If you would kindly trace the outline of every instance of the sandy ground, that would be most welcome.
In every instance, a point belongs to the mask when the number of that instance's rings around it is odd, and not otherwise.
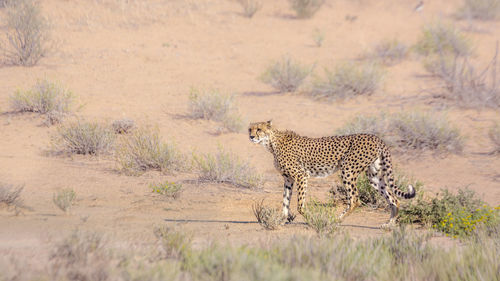
[[[500,204],[500,157],[486,154],[492,147],[486,133],[495,121],[500,121],[500,112],[491,109],[467,110],[443,104],[425,91],[436,87],[436,81],[428,77],[418,58],[410,56],[401,63],[387,68],[383,87],[371,96],[332,103],[314,100],[299,94],[279,94],[257,79],[271,61],[287,53],[306,64],[316,64],[315,73],[321,75],[323,67],[333,67],[338,63],[354,59],[383,39],[396,38],[411,46],[418,38],[423,25],[438,20],[454,22],[460,27],[482,31],[466,33],[474,40],[478,62],[485,63],[491,58],[500,35],[500,22],[470,22],[453,20],[459,1],[427,1],[421,13],[412,11],[418,1],[402,0],[367,1],[330,1],[310,20],[296,20],[286,0],[266,1],[262,9],[251,19],[243,17],[238,2],[223,0],[128,1],[110,0],[72,1],[66,0],[42,0],[44,13],[51,19],[58,48],[33,67],[0,67],[0,139],[0,181],[25,187],[21,197],[30,209],[17,216],[5,210],[0,210],[0,252],[29,251],[40,248],[44,241],[57,239],[78,228],[102,232],[119,241],[152,241],[154,225],[168,224],[192,232],[198,242],[217,240],[246,243],[313,232],[305,226],[301,218],[277,231],[265,231],[257,224],[251,208],[253,202],[265,198],[268,204],[281,205],[282,179],[272,166],[272,157],[264,148],[250,143],[245,133],[214,135],[217,125],[213,122],[184,118],[188,113],[189,88],[215,88],[228,93],[235,93],[240,113],[250,122],[272,119],[276,126],[310,136],[330,135],[352,117],[361,114],[418,109],[446,111],[450,120],[466,137],[465,149],[461,155],[435,155],[428,153],[413,155],[394,154],[393,160],[399,169],[423,182],[427,191],[468,187],[476,191],[490,204]],[[197,173],[161,174],[153,171],[137,177],[120,174],[111,157],[57,157],[45,155],[56,128],[43,126],[43,119],[34,114],[10,113],[8,98],[16,89],[28,89],[40,78],[59,82],[76,93],[80,107],[77,114],[90,120],[110,121],[128,116],[141,124],[156,124],[165,139],[174,140],[183,152],[214,152],[220,143],[244,159],[248,159],[267,180],[262,189],[248,190],[226,185],[196,183]],[[359,210],[344,221],[342,228],[355,237],[384,235],[378,226],[389,217],[389,213]],[[183,183],[184,190],[179,200],[165,199],[150,192],[149,183],[167,180]],[[54,192],[63,188],[73,188],[77,195],[77,201],[70,214],[64,215],[52,202]],[[337,177],[311,181],[310,195],[325,200]],[[316,28],[325,34],[324,45],[318,49],[311,36]],[[293,196],[292,209],[297,207]]]

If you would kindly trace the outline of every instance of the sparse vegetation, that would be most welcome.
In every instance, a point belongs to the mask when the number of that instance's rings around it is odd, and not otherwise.
[[[418,197],[407,204],[400,210],[399,220],[403,223],[419,223],[430,226],[449,235],[463,237],[472,235],[477,227],[484,224],[488,227],[496,227],[500,222],[500,206],[494,209],[488,206],[485,202],[478,198],[475,192],[466,188],[467,189],[460,189],[456,195],[445,189],[438,193],[435,198],[429,199],[424,198],[423,194],[419,194]]]
[[[0,207],[3,205],[7,207],[8,209],[12,209],[16,210],[20,208],[24,207],[24,205],[22,199],[20,198],[20,194],[24,188],[24,186],[16,186],[8,184],[2,183],[0,181]]]
[[[39,80],[33,87],[32,89],[27,91],[17,90],[10,98],[10,103],[13,110],[23,112],[33,112],[43,114],[47,117],[48,124],[58,123],[71,111],[71,107],[74,101],[74,96],[72,92],[55,83],[45,80]]]
[[[222,123],[222,127],[219,132],[226,130],[230,132],[240,132],[243,127],[243,122],[241,116],[240,116],[234,103],[234,95],[223,94],[218,91],[213,90],[211,91],[200,91],[196,89],[192,89],[190,95],[189,104],[190,112],[190,116],[195,119],[202,119],[218,121]]]
[[[183,185],[172,182],[164,181],[166,182],[151,184],[150,187],[151,188],[153,193],[161,194],[162,195],[175,199],[179,198],[182,190],[182,186]]]
[[[284,223],[287,218],[284,217],[281,210],[277,208],[274,208],[264,205],[264,200],[254,202],[253,207],[252,205],[253,212],[259,224],[263,227],[268,230],[273,230],[277,229]]]
[[[496,53],[488,66],[478,71],[474,67],[470,62],[468,57],[453,56],[453,57],[440,54],[429,59],[425,63],[426,69],[441,79],[447,92],[445,97],[455,102],[460,106],[468,108],[487,107],[491,107],[496,108],[500,107],[500,89],[498,85],[498,77],[496,73],[498,48]]]
[[[283,57],[279,60],[272,62],[267,69],[261,76],[260,78],[264,83],[268,84],[280,92],[295,92],[311,72],[313,68],[301,64],[297,62],[287,55]]]
[[[66,188],[68,189],[63,189],[56,192],[53,196],[53,201],[56,206],[63,211],[63,212],[68,213],[73,204],[76,197],[76,194],[74,190],[70,188]]]
[[[491,152],[491,154],[500,154],[500,124],[498,121],[489,131],[489,137],[491,141],[493,144],[493,149]]]
[[[335,213],[335,209],[329,204],[323,204],[316,200],[312,200],[306,204],[306,208],[304,216],[306,222],[309,226],[315,230],[318,235],[326,235],[333,234],[337,228],[338,225],[337,216]]]
[[[323,32],[319,29],[315,29],[312,34],[312,38],[315,43],[315,44],[317,47],[321,47],[325,38],[324,32]]]
[[[395,40],[385,40],[374,46],[374,48],[372,52],[363,57],[366,58],[377,60],[381,62],[386,65],[393,65],[398,63],[406,57],[408,53],[408,47],[403,43],[399,41],[394,39]]]
[[[6,21],[8,46],[0,45],[0,50],[3,51],[6,63],[15,65],[32,66],[37,64],[39,60],[47,54],[51,47],[50,28],[48,21],[42,14],[39,2],[32,0],[17,0],[15,1],[4,1],[3,5],[7,5]]]
[[[57,130],[57,134],[52,138],[52,142],[55,152],[60,153],[69,153],[97,155],[109,152],[113,147],[115,138],[114,134],[110,127],[96,122],[78,120],[76,121],[67,123],[59,126]]]
[[[215,155],[211,154],[194,155],[194,163],[201,173],[199,177],[200,181],[205,181],[223,183],[228,183],[239,187],[252,188],[260,187],[263,181],[262,176],[258,174],[252,166],[247,162],[241,160],[233,153],[225,150],[223,147],[219,146],[218,151]]]
[[[256,12],[260,10],[262,8],[262,4],[257,0],[236,0],[239,2],[243,9],[243,14],[245,17],[252,18]]]
[[[163,258],[171,258],[178,259],[187,258],[192,254],[191,252],[192,236],[188,234],[180,232],[170,227],[164,226],[154,227],[154,233],[157,238],[162,250],[162,254]]]
[[[447,152],[458,153],[462,151],[464,140],[457,128],[450,126],[445,115],[428,112],[424,113],[415,111],[389,115],[385,114],[370,116],[358,116],[335,132],[341,135],[349,134],[368,133],[374,134],[382,138],[389,145],[394,146],[403,151],[418,150],[427,150],[441,152]]]
[[[383,74],[382,70],[375,64],[363,64],[357,65],[350,63],[345,63],[336,67],[335,71],[332,72],[325,68],[325,79],[316,78],[309,93],[314,97],[320,99],[324,99],[332,101],[337,99],[352,98],[361,95],[371,95],[377,90],[380,84]]]
[[[288,0],[289,3],[291,7],[295,12],[296,13],[296,17],[300,19],[311,18],[321,7],[324,4],[325,0]]]
[[[161,138],[158,129],[147,127],[139,127],[130,134],[123,138],[118,147],[116,153],[116,159],[122,170],[127,174],[136,175],[149,170],[158,170],[164,172],[182,170],[186,165],[185,156],[181,154],[173,143],[166,143]]]
[[[120,119],[113,121],[113,123],[111,125],[115,133],[120,134],[126,134],[132,131],[135,127],[135,123],[133,120],[126,118],[122,118],[124,119]]]
[[[495,20],[499,18],[500,14],[500,0],[464,0],[463,4],[457,13],[457,17],[461,19],[468,19],[489,20]]]
[[[414,47],[415,51],[420,54],[425,56],[441,54],[455,56],[467,56],[472,54],[472,46],[469,38],[468,38],[453,25],[449,25],[438,22],[426,26],[423,28],[422,35]]]

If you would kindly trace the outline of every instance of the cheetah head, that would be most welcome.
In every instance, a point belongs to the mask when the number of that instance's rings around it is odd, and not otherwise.
[[[266,121],[268,122],[263,122],[251,123],[248,130],[249,134],[250,141],[254,143],[260,144],[264,145],[264,146],[268,144],[270,135],[271,133],[272,126],[272,122],[270,121]]]

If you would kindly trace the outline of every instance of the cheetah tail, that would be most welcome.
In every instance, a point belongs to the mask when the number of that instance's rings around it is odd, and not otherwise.
[[[393,189],[395,194],[400,197],[407,199],[410,199],[415,197],[416,193],[415,189],[410,183],[408,186],[408,192],[401,191],[395,184]]]

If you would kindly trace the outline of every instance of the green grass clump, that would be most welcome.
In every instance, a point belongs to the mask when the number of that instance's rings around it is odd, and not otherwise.
[[[172,143],[165,143],[162,139],[157,128],[145,127],[139,127],[130,134],[123,138],[117,148],[116,153],[116,159],[121,168],[125,173],[135,175],[142,173],[148,170],[156,170],[164,172],[182,170],[186,165],[186,160],[184,155],[179,152],[176,146]]]
[[[452,25],[449,25],[438,22],[427,25],[423,28],[421,37],[414,46],[414,50],[418,53],[425,56],[441,54],[445,54],[455,56],[468,56],[472,54],[472,46],[470,40],[465,35]]]
[[[457,11],[457,17],[461,19],[467,19],[490,20],[497,20],[500,15],[500,0],[464,0],[462,7]]]
[[[310,90],[311,97],[312,96],[319,99],[325,99],[331,101],[339,99],[351,98],[362,95],[371,95],[379,88],[383,73],[381,69],[375,64],[358,64],[346,63],[337,66],[333,72],[325,69],[325,79],[318,78],[314,81]]]
[[[273,230],[277,229],[284,223],[287,218],[283,217],[282,211],[278,208],[274,208],[264,205],[264,200],[262,200],[254,203],[253,207],[252,205],[253,212],[259,224],[268,230]]]
[[[68,213],[73,205],[74,201],[76,197],[76,194],[74,190],[70,188],[67,188],[54,193],[53,198],[53,202],[57,207],[63,211],[63,212]]]
[[[268,84],[280,92],[295,92],[311,72],[311,68],[296,61],[287,55],[282,57],[281,59],[273,62],[269,65],[266,71],[262,74],[260,78],[264,83]]]
[[[33,112],[45,115],[48,119],[48,123],[52,124],[60,122],[64,116],[69,114],[71,110],[71,107],[74,101],[74,96],[72,92],[55,83],[45,80],[39,80],[33,87],[32,89],[27,91],[17,90],[10,98],[10,103],[13,110],[21,112]],[[58,116],[61,118],[54,118]]]
[[[295,12],[296,13],[296,17],[300,19],[311,18],[321,7],[324,4],[325,0],[288,0],[289,3],[291,7]]]
[[[306,204],[306,209],[304,214],[304,218],[308,226],[315,230],[318,235],[328,235],[332,234],[336,231],[338,224],[337,217],[335,213],[335,209],[328,204],[323,204],[316,200],[312,200]]]
[[[445,189],[438,193],[436,197],[430,200],[424,198],[422,194],[403,207],[400,211],[399,220],[403,223],[419,223],[430,226],[449,235],[463,237],[470,236],[479,225],[483,224],[491,227],[500,222],[500,215],[499,211],[500,207],[492,208],[478,198],[474,191],[467,189],[460,189],[456,195]]]
[[[176,199],[179,198],[182,190],[182,185],[171,182],[166,181],[161,183],[151,184],[150,187],[152,190],[152,192]]]
[[[262,176],[256,172],[254,168],[247,162],[241,160],[234,154],[225,150],[219,145],[218,151],[215,155],[211,154],[194,155],[194,162],[200,173],[199,179],[202,181],[206,181],[220,183],[228,183],[239,187],[250,188],[256,188],[261,186],[263,182]]]
[[[87,155],[85,154],[95,155],[108,152],[113,148],[115,136],[110,127],[96,122],[90,122],[80,120],[60,125],[57,129],[57,134],[52,137],[52,143],[56,152],[61,153],[73,153]]]

